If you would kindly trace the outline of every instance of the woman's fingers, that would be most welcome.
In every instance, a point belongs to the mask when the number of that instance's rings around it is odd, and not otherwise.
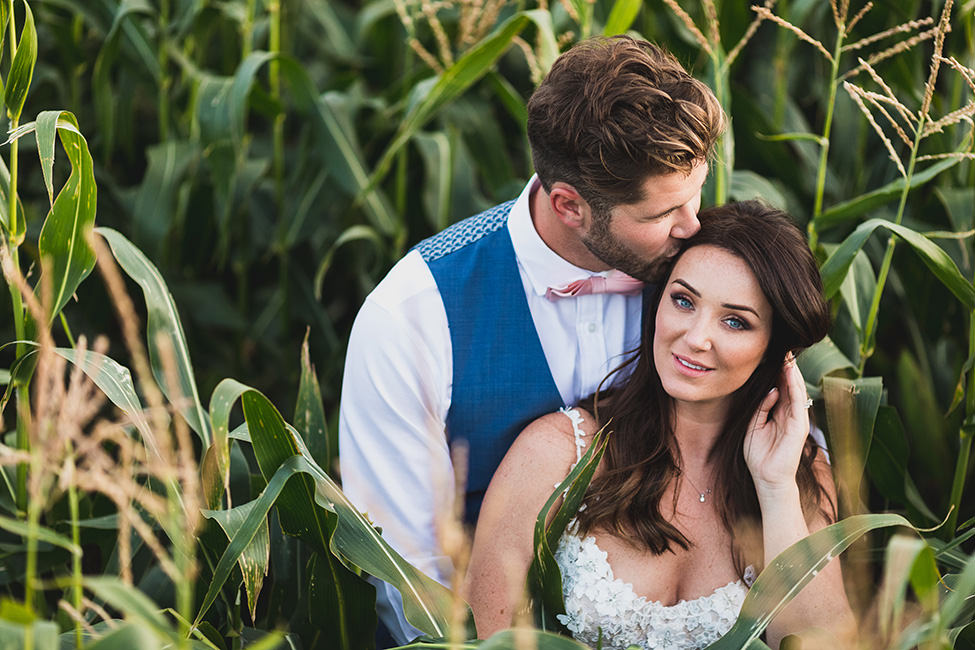
[[[750,429],[763,427],[767,423],[769,412],[776,403],[780,394],[778,387],[773,387],[762,401],[758,409],[753,417]]]

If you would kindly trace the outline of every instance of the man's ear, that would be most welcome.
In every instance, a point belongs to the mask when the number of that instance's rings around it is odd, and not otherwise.
[[[561,223],[571,228],[578,228],[583,226],[589,221],[590,209],[588,204],[572,186],[563,182],[555,182],[549,195],[550,207]]]

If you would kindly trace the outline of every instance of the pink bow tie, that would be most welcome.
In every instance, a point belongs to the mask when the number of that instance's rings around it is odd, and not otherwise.
[[[580,280],[575,281],[561,287],[549,287],[545,296],[550,300],[581,295],[601,293],[619,293],[629,295],[635,295],[643,290],[644,283],[617,270],[613,270],[605,277],[596,275]]]

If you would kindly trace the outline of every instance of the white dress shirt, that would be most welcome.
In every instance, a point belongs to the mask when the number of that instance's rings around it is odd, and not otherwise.
[[[352,327],[344,372],[339,425],[341,477],[344,493],[383,530],[383,537],[411,564],[448,586],[452,575],[451,560],[441,552],[436,524],[453,511],[454,475],[445,429],[452,389],[452,349],[446,314],[435,280],[419,252],[413,250],[400,260],[366,299]],[[640,295],[592,294],[552,301],[546,298],[546,289],[595,275],[564,260],[543,242],[533,224],[528,205],[538,182],[533,178],[513,205],[507,223],[529,309],[556,386],[566,406],[594,392],[601,380],[639,344],[642,300]],[[421,634],[403,618],[400,596],[389,585],[376,581],[379,615],[398,642],[406,642]],[[485,404],[484,409],[503,408],[500,404]]]

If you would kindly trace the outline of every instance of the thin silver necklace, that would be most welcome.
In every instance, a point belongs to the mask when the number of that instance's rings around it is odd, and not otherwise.
[[[690,477],[679,468],[678,467],[678,472],[686,478],[691,485],[694,490],[698,492],[699,496],[698,498],[699,502],[704,503],[706,502],[706,497],[712,493],[712,491],[710,487],[704,491],[700,491],[699,489],[690,478]]]

